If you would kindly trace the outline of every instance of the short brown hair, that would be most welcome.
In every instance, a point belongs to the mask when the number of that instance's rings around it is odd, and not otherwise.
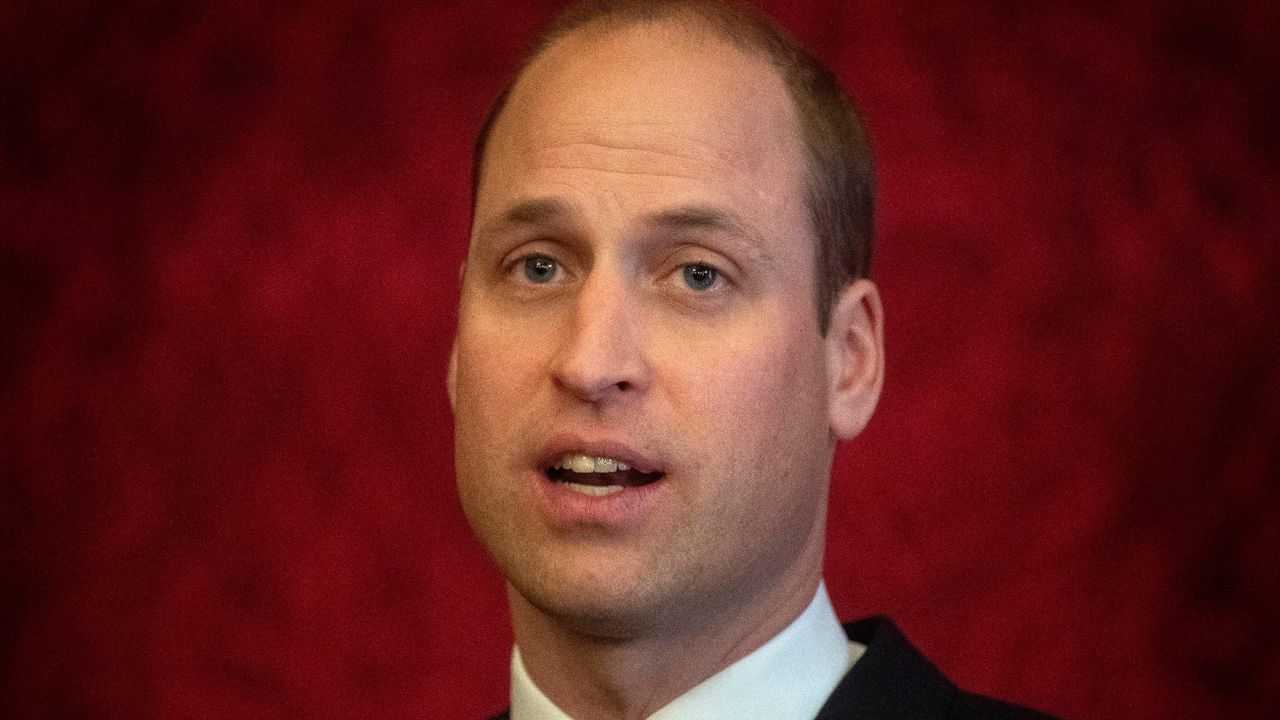
[[[807,168],[806,193],[813,231],[817,240],[815,298],[820,329],[826,334],[831,307],[839,292],[849,283],[869,273],[873,240],[874,174],[870,144],[859,114],[831,71],[777,25],[754,9],[718,0],[582,0],[570,6],[546,26],[486,116],[475,142],[472,173],[473,213],[487,141],[517,81],[531,62],[558,40],[586,25],[605,22],[617,28],[638,23],[675,19],[700,23],[724,40],[744,50],[764,54],[777,69],[795,107]]]

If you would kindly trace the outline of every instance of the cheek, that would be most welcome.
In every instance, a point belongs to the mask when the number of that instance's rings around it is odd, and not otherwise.
[[[501,504],[500,489],[513,486],[500,480],[520,471],[518,460],[526,449],[524,445],[536,385],[524,354],[513,352],[511,347],[493,342],[492,338],[472,333],[459,336],[454,418],[456,478],[459,492],[469,516],[489,506]]]
[[[485,424],[509,422],[521,406],[513,398],[531,399],[536,390],[545,364],[532,338],[522,336],[511,328],[499,326],[492,328],[469,328],[459,334],[456,380],[457,404],[456,412],[459,416],[476,418]]]
[[[825,384],[825,361],[819,340],[800,340],[789,335],[764,337],[757,333],[742,342],[722,346],[722,351],[683,355],[670,371],[681,376],[681,390],[672,394],[672,416],[680,423],[686,451],[705,465],[707,483],[698,487],[699,496],[730,513],[758,513],[761,506],[772,506],[780,515],[809,514],[812,496],[825,485],[829,452]],[[732,521],[762,522],[757,518],[727,518]]]
[[[520,364],[521,358],[508,347],[501,347],[489,336],[470,331],[459,335],[456,386],[457,403],[454,414],[455,449],[455,477],[460,501],[467,519],[478,536],[495,550],[494,543],[509,534],[507,528],[517,502],[510,493],[515,484],[507,481],[514,470],[519,452],[523,419],[519,416],[528,404],[510,401],[514,397],[528,397],[529,391],[520,388],[528,383]]]
[[[724,426],[727,438],[777,439],[788,432],[802,434],[811,431],[815,422],[824,422],[826,369],[820,341],[812,339],[802,340],[791,335],[756,332],[745,335],[736,342],[718,344],[695,353],[686,352],[672,360],[675,371],[684,374],[688,397],[698,405],[696,412],[710,424]]]
[[[816,391],[825,375],[821,356],[799,345],[780,345],[775,341],[720,356],[715,363],[699,364],[700,374],[692,379],[702,389],[678,415],[697,418],[684,424],[687,451],[700,462],[697,477],[687,488],[689,506],[697,518],[688,520],[685,527],[697,528],[698,543],[719,547],[738,564],[777,567],[790,563],[820,525],[825,505],[830,456],[824,394]]]

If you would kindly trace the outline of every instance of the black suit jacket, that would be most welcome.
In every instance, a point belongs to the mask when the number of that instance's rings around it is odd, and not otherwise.
[[[949,681],[910,644],[891,621],[880,616],[845,624],[845,630],[850,639],[867,646],[867,650],[837,686],[814,720],[1052,720],[1050,715],[962,691]],[[504,712],[491,720],[508,720],[510,713]]]

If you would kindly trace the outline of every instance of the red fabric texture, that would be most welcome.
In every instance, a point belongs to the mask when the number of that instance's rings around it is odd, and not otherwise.
[[[0,318],[1,716],[126,718],[479,717],[505,704],[510,633],[501,580],[464,524],[452,483],[451,419],[443,385],[468,224],[469,140],[549,3],[96,3],[10,2],[0,12]],[[878,151],[880,195],[875,271],[887,306],[888,388],[868,431],[839,452],[833,485],[826,577],[842,617],[885,611],[962,686],[1080,718],[1280,717],[1280,132],[1280,6],[1269,2],[795,2],[765,6],[831,65],[863,106]]]

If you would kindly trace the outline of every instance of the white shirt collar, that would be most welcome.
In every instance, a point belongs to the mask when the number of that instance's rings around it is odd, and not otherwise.
[[[776,720],[815,717],[835,687],[866,649],[863,645],[847,640],[835,614],[824,584],[820,584],[812,602],[792,623],[759,648],[688,691],[650,716],[647,720],[737,720],[748,717],[758,720]],[[511,720],[572,720],[540,691],[527,674],[517,646],[513,651],[511,663]]]

